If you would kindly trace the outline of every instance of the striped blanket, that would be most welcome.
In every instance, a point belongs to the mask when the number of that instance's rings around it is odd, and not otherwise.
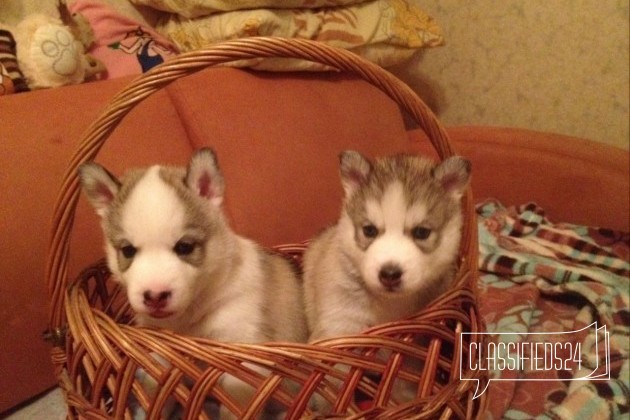
[[[497,202],[489,201],[477,205],[480,242],[480,308],[490,334],[486,361],[491,380],[488,389],[489,404],[484,419],[518,419],[535,418],[548,419],[617,418],[629,416],[630,385],[629,357],[630,345],[630,244],[628,233],[597,228],[549,222],[541,208],[533,203],[507,209]]]

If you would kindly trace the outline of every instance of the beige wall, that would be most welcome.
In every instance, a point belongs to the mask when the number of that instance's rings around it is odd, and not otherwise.
[[[460,125],[471,124],[511,126],[578,136],[629,149],[629,0],[412,0],[438,20],[444,32],[446,45],[417,54],[411,63],[393,71],[415,88],[446,125]]]

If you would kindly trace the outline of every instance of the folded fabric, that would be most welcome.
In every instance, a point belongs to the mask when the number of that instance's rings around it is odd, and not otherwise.
[[[131,0],[131,2],[138,5],[149,6],[159,10],[175,13],[187,18],[206,16],[213,13],[238,10],[266,8],[283,8],[287,9],[300,8],[313,8],[328,7],[353,4],[362,2],[366,0],[285,0],[281,1],[275,0],[196,0],[192,1],[170,0]]]
[[[68,6],[71,13],[79,13],[88,21],[94,32],[94,43],[87,51],[101,61],[107,69],[107,74],[105,78],[114,78],[127,75],[143,73],[177,54],[177,48],[165,38],[149,27],[122,15],[104,3],[94,0],[76,0]]]
[[[420,48],[441,45],[443,41],[441,30],[433,19],[420,9],[402,0],[376,0],[353,5],[315,9],[255,9],[220,13],[194,19],[171,14],[157,24],[156,29],[171,40],[182,51],[196,50],[210,44],[233,39],[255,36],[273,36],[314,40],[349,50],[384,67],[395,65],[408,59]],[[302,61],[269,59],[236,63],[266,70],[326,70],[323,65]]]

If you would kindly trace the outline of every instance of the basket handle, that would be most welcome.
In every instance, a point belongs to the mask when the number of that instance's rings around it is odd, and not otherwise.
[[[384,92],[415,120],[428,136],[439,157],[444,159],[453,155],[447,133],[432,112],[407,85],[382,68],[346,50],[328,46],[316,41],[270,37],[254,37],[221,43],[203,49],[181,54],[140,76],[115,96],[97,119],[89,127],[72,158],[64,175],[62,185],[53,210],[52,229],[47,258],[46,277],[51,300],[50,331],[53,335],[62,335],[65,318],[64,302],[67,286],[69,242],[75,212],[80,193],[77,171],[80,165],[94,159],[109,135],[132,108],[150,95],[177,79],[206,68],[241,60],[263,58],[296,58],[324,64],[336,70],[349,72],[359,76]],[[470,231],[471,223],[464,223],[463,241],[476,233]],[[466,197],[465,210],[470,214],[472,200],[470,192]]]

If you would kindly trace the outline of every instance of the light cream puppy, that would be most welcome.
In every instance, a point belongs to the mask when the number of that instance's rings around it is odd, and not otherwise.
[[[108,265],[115,280],[125,286],[129,302],[136,313],[138,325],[165,328],[181,334],[204,337],[226,342],[253,343],[272,341],[304,342],[307,338],[300,281],[290,263],[281,257],[266,252],[253,242],[234,233],[228,225],[221,206],[224,194],[224,180],[214,153],[209,149],[202,149],[193,155],[187,168],[157,166],[131,171],[120,181],[96,163],[85,164],[79,169],[82,188],[101,219]],[[222,385],[241,402],[250,399],[254,390],[232,377],[225,376]],[[225,409],[222,417],[231,417]]]

